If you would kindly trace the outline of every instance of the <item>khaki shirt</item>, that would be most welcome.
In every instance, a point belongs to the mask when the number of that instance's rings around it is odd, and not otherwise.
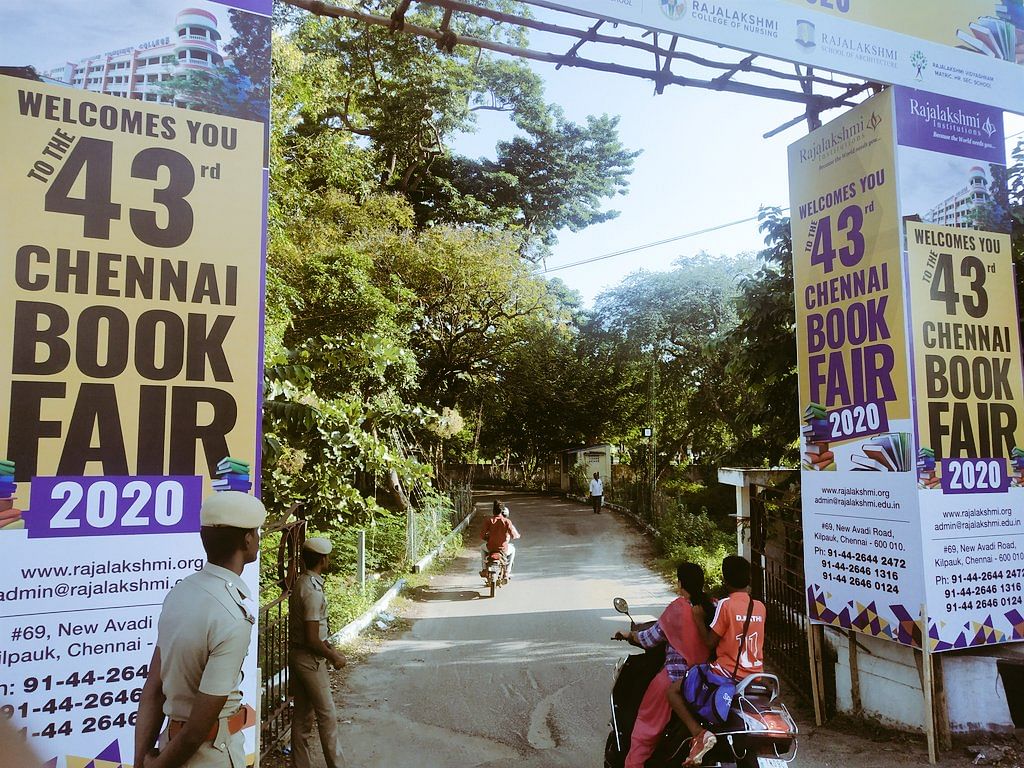
[[[324,580],[322,576],[314,573],[304,572],[298,578],[289,598],[289,614],[291,633],[291,645],[295,648],[307,648],[305,623],[309,621],[319,621],[319,638],[325,641],[329,634],[327,618],[327,604],[324,592]]]
[[[197,693],[228,697],[220,716],[227,717],[239,710],[241,699],[242,664],[247,654],[255,618],[243,601],[252,597],[240,576],[224,568],[206,562],[202,570],[185,578],[170,591],[164,601],[158,623],[158,645],[161,656],[161,674],[165,698],[164,713],[173,720],[188,720]]]

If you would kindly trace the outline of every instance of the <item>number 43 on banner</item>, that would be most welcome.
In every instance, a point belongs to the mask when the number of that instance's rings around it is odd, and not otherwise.
[[[122,219],[122,205],[112,200],[113,142],[89,137],[78,138],[72,145],[70,135],[57,130],[47,149],[61,156],[71,150],[58,171],[47,163],[37,162],[29,173],[30,177],[45,182],[53,178],[45,195],[45,211],[81,216],[83,220],[83,235],[89,238],[110,239],[110,221]],[[170,175],[165,187],[153,189],[152,201],[162,207],[162,211],[131,208],[128,212],[128,220],[132,231],[141,242],[158,248],[175,248],[187,242],[192,233],[194,223],[193,210],[186,198],[194,188],[196,179],[195,168],[185,155],[167,148],[154,147],[140,150],[131,161],[131,178],[157,182],[164,167]],[[74,197],[72,192],[80,178],[84,176],[84,197]],[[159,214],[166,215],[166,226],[159,226]]]

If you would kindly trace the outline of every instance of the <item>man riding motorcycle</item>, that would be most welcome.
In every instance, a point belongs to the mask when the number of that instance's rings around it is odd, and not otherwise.
[[[480,548],[481,554],[481,567],[480,576],[487,579],[487,561],[490,554],[500,552],[504,555],[507,561],[507,577],[510,578],[515,555],[515,547],[511,542],[520,538],[520,534],[509,518],[509,512],[508,507],[498,500],[493,501],[491,517],[486,522],[481,533],[482,544]]]

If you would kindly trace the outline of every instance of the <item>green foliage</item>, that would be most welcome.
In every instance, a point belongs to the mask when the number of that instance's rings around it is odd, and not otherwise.
[[[547,254],[557,239],[554,233],[566,227],[574,231],[615,218],[618,212],[601,210],[602,199],[626,194],[629,176],[639,152],[625,150],[618,138],[618,119],[605,115],[588,118],[585,126],[566,120],[559,109],[551,108],[551,120],[540,121],[531,117],[523,121],[526,132],[497,145],[497,160],[476,160],[455,156],[439,163],[432,181],[430,209],[420,214],[421,219],[433,221],[471,221],[518,230],[523,238],[521,253],[534,260]],[[436,204],[439,199],[445,201],[440,208]]]
[[[796,460],[796,433],[794,412],[798,402],[796,360],[796,338],[793,284],[793,256],[789,219],[776,207],[761,210],[761,230],[765,235],[766,248],[758,254],[763,264],[756,273],[742,282],[737,326],[719,348],[721,356],[728,361],[727,374],[744,384],[745,394],[735,410],[737,431],[745,437],[733,459],[741,464],[772,466]]]
[[[657,526],[657,542],[663,554],[665,563],[673,570],[678,563],[686,561],[697,563],[704,571],[708,590],[721,585],[721,564],[726,555],[735,554],[735,538],[722,531],[719,527],[705,512],[693,513],[686,511],[685,505],[680,505],[660,519]]]
[[[584,461],[579,461],[569,470],[570,488],[571,492],[584,493],[589,493],[589,481],[591,474],[590,467],[588,463]]]
[[[499,58],[486,51],[456,45],[449,53],[439,51],[432,41],[348,22],[306,18],[289,37],[289,46],[275,61],[275,73],[292,108],[276,111],[288,126],[285,150],[299,160],[311,149],[317,158],[336,149],[346,159],[355,142],[363,150],[357,153],[370,164],[374,186],[402,194],[413,207],[419,228],[440,224],[483,226],[515,233],[521,254],[543,255],[560,227],[580,228],[616,215],[600,209],[602,200],[625,192],[635,153],[624,149],[618,139],[617,117],[590,117],[584,126],[566,120],[559,109],[545,102],[540,78],[524,61]],[[455,133],[473,131],[479,111],[503,111],[522,133],[496,147],[496,160],[471,159],[454,155],[446,144]],[[453,32],[519,44],[525,43],[522,30],[465,15],[451,19]],[[313,187],[329,184],[328,172],[337,165],[329,161],[323,165],[305,165],[307,183]],[[440,22],[440,10],[420,5],[408,20],[434,27]],[[523,4],[500,1],[490,5],[526,12]]]
[[[597,298],[595,314],[598,334],[603,334],[628,357],[620,366],[622,380],[629,382],[615,402],[615,433],[627,444],[638,445],[642,427],[654,427],[658,453],[657,470],[659,478],[676,461],[707,463],[721,461],[740,440],[734,429],[735,409],[743,384],[727,374],[728,357],[722,355],[718,345],[731,333],[737,322],[736,302],[740,278],[753,272],[754,262],[750,257],[716,258],[704,254],[675,260],[672,271],[658,273],[638,272]],[[647,462],[635,468],[646,470]]]
[[[442,543],[452,530],[452,519],[454,511],[454,506],[450,498],[428,487],[423,490],[417,500],[416,525],[416,541],[417,557],[423,557]]]

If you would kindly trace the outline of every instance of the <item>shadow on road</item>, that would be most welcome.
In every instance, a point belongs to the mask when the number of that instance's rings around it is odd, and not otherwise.
[[[483,596],[480,592],[469,590],[451,590],[437,589],[427,586],[420,586],[409,591],[408,595],[414,602],[455,602],[478,599]]]

